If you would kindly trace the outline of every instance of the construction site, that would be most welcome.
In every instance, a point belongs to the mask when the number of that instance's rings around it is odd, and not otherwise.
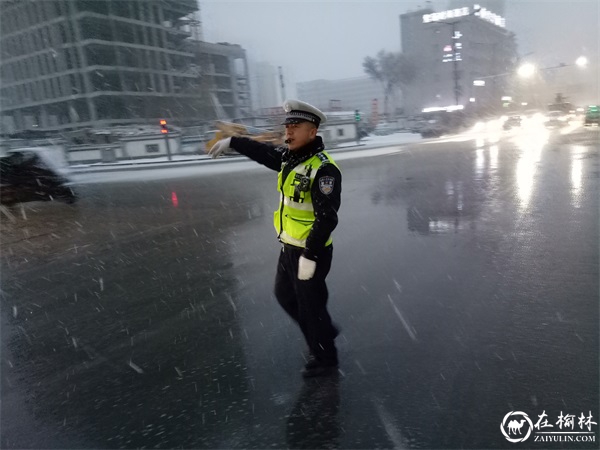
[[[197,0],[99,1],[77,0],[31,1],[9,1],[3,2],[0,31],[2,96],[1,134],[6,137],[34,138],[50,135],[85,140],[86,130],[118,126],[157,125],[161,119],[181,128],[209,126],[211,119],[231,120],[249,115],[251,110],[246,53],[239,45],[204,42],[199,8]]]

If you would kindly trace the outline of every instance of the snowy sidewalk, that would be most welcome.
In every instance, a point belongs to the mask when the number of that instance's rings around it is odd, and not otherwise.
[[[123,161],[115,163],[97,163],[86,165],[81,164],[70,166],[71,173],[107,172],[168,168],[201,164],[217,164],[231,162],[237,162],[246,157],[240,156],[230,156],[213,159],[206,155],[173,155],[171,161],[166,157],[151,158],[127,161]],[[422,141],[421,135],[409,133],[395,133],[384,136],[371,136],[361,139],[361,143],[358,145],[354,142],[345,143],[331,149],[326,150],[332,152],[373,149],[395,145],[399,145]]]

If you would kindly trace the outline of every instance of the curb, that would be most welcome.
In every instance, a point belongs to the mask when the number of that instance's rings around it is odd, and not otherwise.
[[[110,164],[96,165],[85,167],[78,167],[70,168],[71,174],[95,173],[146,170],[180,167],[195,165],[210,164],[234,162],[246,159],[242,156],[227,156],[217,159],[205,158],[199,159],[195,159],[184,161],[166,161],[156,162],[136,163],[134,162],[130,163]]]
[[[241,154],[240,156],[227,156],[216,159],[205,157],[184,161],[172,161],[150,162],[138,163],[134,162],[128,163],[110,164],[96,165],[84,167],[74,167],[70,168],[70,173],[75,174],[115,172],[127,171],[148,170],[182,167],[194,165],[230,163],[248,160],[249,159]],[[361,150],[374,149],[398,145],[410,145],[418,142],[403,142],[405,143],[368,144],[361,144],[345,147],[326,149],[326,151],[333,153],[337,152]]]

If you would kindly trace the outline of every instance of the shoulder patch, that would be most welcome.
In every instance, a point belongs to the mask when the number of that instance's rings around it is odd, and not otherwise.
[[[320,152],[315,155],[320,159],[320,161],[323,163],[328,163],[329,161],[327,157],[321,152]]]
[[[332,193],[334,188],[335,178],[331,176],[323,176],[319,178],[319,188],[321,192],[325,195],[328,195]]]

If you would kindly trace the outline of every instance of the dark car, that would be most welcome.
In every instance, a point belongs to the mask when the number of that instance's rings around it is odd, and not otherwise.
[[[10,205],[18,203],[37,201],[63,201],[70,204],[77,200],[77,196],[72,186],[67,172],[52,158],[51,153],[47,148],[35,148],[10,149],[5,157],[0,158],[0,177],[1,185],[0,200],[3,205]]]

